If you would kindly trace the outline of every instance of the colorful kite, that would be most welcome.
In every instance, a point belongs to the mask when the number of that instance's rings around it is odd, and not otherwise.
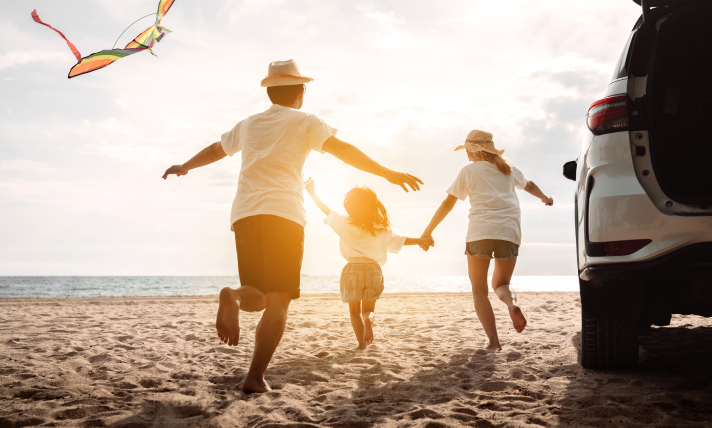
[[[73,44],[59,31],[51,26],[41,21],[35,9],[31,14],[35,22],[47,26],[59,34],[67,43],[79,62],[69,72],[68,78],[72,78],[107,66],[117,60],[141,51],[147,50],[155,56],[151,48],[171,31],[160,25],[161,20],[171,7],[175,0],[160,0],[155,23],[150,27],[144,31],[122,49],[114,49],[104,50],[87,56],[82,58],[80,54]]]

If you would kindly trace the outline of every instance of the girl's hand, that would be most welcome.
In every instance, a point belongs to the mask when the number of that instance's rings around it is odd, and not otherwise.
[[[315,186],[314,182],[311,177],[306,181],[304,186],[307,191],[307,192],[311,194],[315,192]]]
[[[547,206],[552,206],[554,202],[553,198],[550,196],[546,196],[546,197],[541,199],[542,202]]]

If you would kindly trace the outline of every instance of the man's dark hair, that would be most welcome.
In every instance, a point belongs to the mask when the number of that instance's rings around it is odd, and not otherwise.
[[[269,97],[273,104],[288,105],[292,105],[302,92],[304,86],[302,83],[297,85],[292,85],[268,87],[267,89],[267,93]]]

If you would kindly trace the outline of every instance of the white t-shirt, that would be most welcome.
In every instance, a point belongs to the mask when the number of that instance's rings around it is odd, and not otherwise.
[[[242,150],[242,161],[236,197],[233,202],[230,219],[230,225],[242,218],[263,214],[279,216],[305,226],[308,221],[304,205],[302,169],[306,159],[312,150],[323,153],[322,146],[329,137],[336,135],[337,129],[331,127],[317,116],[288,107],[274,104],[264,112],[248,117],[240,122],[231,130],[221,135],[221,146],[229,157]]]
[[[466,242],[476,241],[486,239],[495,239],[509,241],[521,245],[521,213],[515,189],[522,189],[527,185],[528,181],[520,170],[513,165],[511,175],[506,175],[500,172],[495,165],[486,161],[478,161],[465,166],[460,172],[447,193],[461,200],[469,197],[471,207],[469,213],[469,223]]]
[[[323,222],[330,226],[340,238],[340,253],[347,260],[354,258],[368,258],[374,260],[382,266],[387,262],[387,252],[398,253],[401,249],[405,242],[406,237],[397,235],[389,228],[379,232],[374,237],[369,231],[364,231],[349,223],[349,217],[338,213],[332,210]]]

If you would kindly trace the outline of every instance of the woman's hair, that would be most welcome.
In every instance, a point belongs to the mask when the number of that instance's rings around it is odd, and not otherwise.
[[[499,171],[506,175],[511,175],[512,171],[512,167],[510,163],[503,156],[483,151],[479,151],[478,153],[480,157],[484,160],[489,162],[495,165]]]
[[[345,196],[344,207],[350,218],[348,222],[361,230],[366,231],[376,236],[379,231],[386,230],[390,225],[387,211],[383,204],[379,201],[375,192],[367,186],[357,186],[350,190]]]

